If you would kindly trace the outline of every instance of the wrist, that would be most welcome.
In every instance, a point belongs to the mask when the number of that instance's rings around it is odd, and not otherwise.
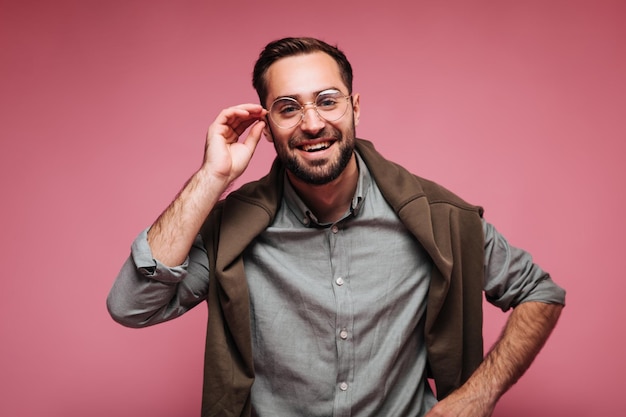
[[[211,194],[216,194],[220,195],[229,187],[233,180],[227,175],[221,174],[211,169],[207,164],[203,164],[200,168],[192,177],[190,181],[194,183],[195,187],[206,191]]]

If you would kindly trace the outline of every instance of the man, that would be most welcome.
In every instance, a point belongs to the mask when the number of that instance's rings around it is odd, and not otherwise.
[[[203,164],[152,226],[138,236],[106,302],[113,318],[126,326],[141,327],[176,318],[205,299],[209,305],[202,416],[490,416],[498,399],[526,370],[553,329],[564,303],[564,291],[521,250],[511,247],[482,216],[482,209],[466,203],[439,185],[415,176],[377,154],[372,144],[354,137],[360,114],[360,96],[352,91],[352,69],[344,54],[336,48],[312,38],[285,38],[266,45],[254,68],[253,83],[262,105],[244,104],[223,110],[209,127]],[[267,176],[221,198],[229,185],[244,172],[263,133],[274,145],[278,156]],[[500,339],[483,360],[481,303],[483,290],[488,300],[505,310],[514,308]],[[437,400],[426,378],[433,377]]]

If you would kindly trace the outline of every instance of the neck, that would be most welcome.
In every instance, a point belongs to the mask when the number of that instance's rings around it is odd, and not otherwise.
[[[351,206],[351,202],[355,192],[358,180],[358,168],[354,154],[345,169],[338,178],[326,184],[320,185],[315,185],[309,184],[297,178],[289,172],[286,172],[290,181],[295,190],[306,205],[311,209],[313,213],[321,223],[335,222],[341,218]]]

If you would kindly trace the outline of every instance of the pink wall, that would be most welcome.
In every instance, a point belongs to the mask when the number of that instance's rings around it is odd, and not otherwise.
[[[356,71],[355,88],[362,96],[360,136],[374,140],[385,155],[487,207],[486,216],[515,244],[527,248],[568,292],[568,305],[557,330],[531,370],[501,401],[495,416],[600,417],[622,415],[624,360],[623,296],[626,286],[618,266],[623,255],[625,194],[626,36],[626,3],[619,1],[385,1],[383,6],[360,1],[239,1],[72,1],[0,0],[0,181],[3,197],[0,231],[3,284],[0,293],[0,416],[198,416],[206,309],[202,307],[174,322],[143,330],[124,329],[108,318],[104,299],[135,235],[155,218],[200,163],[206,128],[219,108],[256,99],[249,78],[255,57],[265,42],[284,35],[314,35],[341,46],[351,59]],[[245,179],[257,178],[267,169],[274,150],[264,141]],[[487,340],[494,340],[505,316],[489,307],[485,329]]]

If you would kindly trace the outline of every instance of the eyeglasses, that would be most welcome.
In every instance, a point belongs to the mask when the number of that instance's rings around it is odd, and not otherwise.
[[[336,121],[343,117],[347,111],[348,107],[348,101],[352,96],[346,95],[335,89],[329,89],[323,91],[318,94],[314,102],[308,102],[301,105],[296,99],[289,97],[283,97],[279,98],[273,102],[269,109],[269,117],[278,128],[288,129],[292,128],[300,124],[304,118],[307,106],[313,106],[319,116],[323,119],[330,122]]]

